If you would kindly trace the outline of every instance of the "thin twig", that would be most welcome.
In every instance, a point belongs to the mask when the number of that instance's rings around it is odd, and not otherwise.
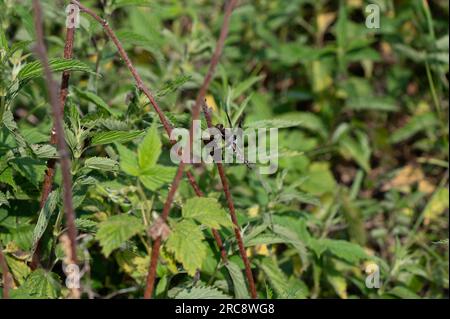
[[[156,276],[156,269],[159,256],[159,252],[162,240],[161,236],[158,236],[153,242],[151,258],[145,289],[144,298],[148,299],[152,298],[154,288],[154,284]],[[161,216],[164,223],[166,222],[168,217],[173,199],[177,189],[182,177],[185,164],[184,162],[180,162],[175,176],[166,199]]]
[[[56,160],[54,159],[49,159],[47,163],[47,167],[44,178],[40,203],[40,208],[42,208],[47,200],[50,193],[51,193],[55,170]],[[68,90],[70,75],[70,71],[67,70],[62,72],[61,81],[59,95],[59,102],[61,112],[64,112],[64,108],[66,100],[68,94]],[[64,59],[72,59],[75,28],[73,27],[66,27],[66,36],[64,50]],[[32,257],[32,261],[30,265],[31,269],[36,269],[40,262],[39,258],[40,250],[40,242],[38,242],[37,249]],[[50,139],[50,144],[55,145],[57,144],[57,139],[55,127],[53,126]]]
[[[76,240],[77,232],[75,224],[75,214],[72,201],[72,186],[71,163],[68,148],[66,144],[63,126],[63,113],[59,105],[56,83],[54,82],[49,64],[46,47],[44,41],[42,10],[39,0],[33,0],[34,19],[37,42],[36,49],[37,54],[41,60],[47,84],[47,89],[53,114],[57,145],[60,157],[61,170],[62,174],[63,196],[63,204],[66,217],[66,223],[68,235],[70,242],[70,261],[75,264],[77,263],[76,248]]]
[[[3,291],[3,299],[9,299],[9,293],[10,289],[12,286],[12,276],[9,270],[8,266],[6,262],[6,258],[5,258],[2,250],[3,250],[2,246],[0,244],[0,267],[2,270]]]
[[[244,263],[246,276],[248,281],[249,287],[250,292],[253,299],[257,298],[256,288],[254,282],[253,276],[249,260],[247,256],[241,233],[236,214],[233,201],[228,182],[222,163],[216,161],[216,164],[219,174],[230,213],[231,218],[234,225],[235,236],[237,241],[240,254],[242,259]],[[211,118],[207,105],[203,104],[204,114],[209,128],[213,127]]]

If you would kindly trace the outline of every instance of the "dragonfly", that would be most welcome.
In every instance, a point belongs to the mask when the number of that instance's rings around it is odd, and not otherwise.
[[[215,125],[216,130],[217,128],[221,134],[222,139],[224,143],[224,148],[231,150],[235,154],[239,160],[245,164],[249,169],[253,169],[255,167],[249,163],[247,159],[245,159],[244,150],[240,146],[238,142],[238,138],[243,138],[237,136],[234,134],[230,134],[230,136],[226,136],[226,128],[223,123],[219,123]],[[237,128],[242,130],[242,124],[246,114],[242,114],[239,118],[237,122]],[[232,121],[226,109],[224,109],[229,126],[230,129],[233,129]],[[213,141],[214,137],[210,137],[212,138],[207,142],[208,144]],[[206,105],[206,111],[211,109]],[[212,156],[214,151],[211,151]]]

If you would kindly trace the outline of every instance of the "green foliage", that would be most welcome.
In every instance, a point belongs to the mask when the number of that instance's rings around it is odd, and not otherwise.
[[[228,214],[220,205],[216,199],[212,198],[198,197],[200,198],[194,198],[188,199],[184,205],[182,210],[182,214],[185,219],[191,218],[204,225],[213,228],[217,229],[221,227],[232,227],[233,225]]]
[[[140,234],[144,229],[144,228],[139,219],[132,216],[126,215],[119,215],[110,217],[105,221],[98,225],[98,230],[96,236],[99,241],[102,248],[103,253],[107,258],[111,253],[111,252],[120,247],[128,240],[135,235]]]
[[[182,263],[189,275],[194,275],[197,269],[201,268],[206,256],[207,248],[204,242],[204,236],[199,226],[194,222],[190,220],[183,220],[173,225],[171,234],[167,241],[167,249],[175,254],[176,259]],[[189,241],[185,239],[189,237]]]
[[[244,1],[234,10],[223,52],[205,97],[214,123],[228,125],[227,112],[233,127],[241,123],[243,128],[278,128],[278,166],[275,175],[258,175],[259,164],[252,169],[236,164],[224,164],[245,247],[260,298],[448,298],[448,234],[448,100],[449,88],[448,1],[380,1],[380,29],[368,29],[364,23],[368,1],[319,1],[306,0]],[[47,50],[56,81],[64,70],[71,73],[64,111],[64,126],[71,164],[79,265],[87,270],[81,280],[82,296],[141,298],[149,266],[154,232],[176,172],[168,150],[172,146],[152,105],[134,82],[129,70],[99,24],[82,13],[80,28],[75,30],[73,60],[62,60],[66,30],[62,5],[43,0]],[[53,123],[41,64],[34,55],[35,33],[30,1],[0,1],[0,245],[15,283],[10,295],[15,298],[65,298],[69,295],[62,266],[67,249],[61,235],[66,231],[59,154],[50,140]],[[115,0],[102,2],[102,6],[85,5],[107,18],[142,79],[173,127],[189,128],[192,107],[207,72],[223,19],[223,6],[215,1],[188,0],[184,1]],[[159,226],[164,234],[157,267],[155,298],[249,298],[248,284],[218,172],[213,165],[187,165],[205,196],[198,198],[183,175],[166,223]],[[57,162],[50,195],[41,209],[40,204],[47,163]],[[376,264],[380,270],[381,288],[366,288],[367,265]],[[211,229],[219,231],[229,262],[223,262]],[[32,272],[30,263],[39,243],[40,267]]]

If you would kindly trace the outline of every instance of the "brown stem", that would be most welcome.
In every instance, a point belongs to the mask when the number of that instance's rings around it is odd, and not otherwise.
[[[48,161],[43,183],[40,204],[40,209],[44,206],[52,189],[53,180],[55,171],[56,159],[49,159]],[[68,94],[68,90],[70,75],[70,71],[64,71],[62,74],[59,95],[60,107],[63,113],[66,100]],[[64,59],[71,59],[73,52],[73,45],[75,32],[75,28],[66,28],[66,35],[64,51]],[[32,256],[32,260],[30,266],[33,270],[37,268],[40,262],[40,243],[38,240],[37,248]],[[50,139],[50,144],[55,145],[57,144],[57,139],[55,127],[53,126]]]
[[[161,244],[161,236],[158,236],[153,243],[151,259],[147,278],[145,291],[144,296],[145,299],[151,299],[153,294],[155,278],[156,276],[156,269],[159,256],[159,251]],[[185,164],[184,162],[180,162],[179,166],[170,189],[163,207],[163,210],[161,216],[163,222],[166,222],[167,220],[173,199],[182,177]]]
[[[47,85],[47,89],[53,114],[57,145],[60,157],[61,170],[62,174],[63,198],[63,203],[66,220],[67,231],[70,242],[70,250],[71,254],[69,257],[72,263],[77,263],[76,248],[76,240],[77,232],[75,224],[75,214],[72,201],[72,184],[71,165],[68,148],[66,144],[63,126],[63,113],[59,105],[56,83],[54,82],[49,64],[46,47],[44,41],[42,10],[39,0],[33,0],[34,19],[37,42],[36,49],[37,54],[41,60]]]
[[[237,0],[232,0],[226,7],[224,18],[224,22],[221,29],[221,33],[206,76],[200,89],[192,112],[192,118],[190,130],[190,148],[192,151],[194,121],[198,119],[200,114],[200,109],[217,65],[220,58],[228,31],[230,17]],[[161,237],[158,237],[153,244],[152,253],[144,296],[145,300],[152,298],[156,274],[157,261],[161,244]],[[174,180],[169,194],[164,205],[162,216],[164,223],[166,220],[173,200],[173,196],[178,188],[185,162],[180,162],[177,173]],[[226,264],[228,260],[221,238],[217,230],[213,229],[213,234],[221,252],[222,258]],[[189,173],[186,174],[193,187],[195,184],[194,190],[198,196],[204,196],[198,187],[193,176]]]
[[[12,277],[7,264],[2,250],[3,250],[2,246],[0,244],[0,267],[2,270],[3,290],[3,299],[9,299],[9,293],[10,289],[12,286]]]
[[[242,259],[244,263],[246,276],[248,281],[250,293],[252,298],[255,299],[257,298],[256,288],[254,282],[253,276],[250,265],[243,242],[235,210],[234,205],[227,178],[222,163],[216,161],[216,164],[219,174],[230,213],[231,218],[234,225],[235,236],[237,241],[240,254]],[[213,127],[211,117],[207,106],[203,103],[203,111],[207,124],[209,128]]]

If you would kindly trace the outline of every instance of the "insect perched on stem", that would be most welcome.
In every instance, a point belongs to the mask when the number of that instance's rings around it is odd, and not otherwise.
[[[251,170],[254,166],[249,163],[247,159],[245,159],[244,150],[242,149],[243,143],[242,124],[246,115],[242,114],[237,121],[237,127],[233,128],[232,122],[228,113],[226,109],[224,109],[227,119],[230,128],[226,128],[223,123],[219,123],[214,126],[220,133],[222,139],[224,143],[224,148],[232,151],[236,156],[239,161],[244,163]],[[212,137],[205,143],[214,146],[210,153],[214,158],[214,149],[219,147],[214,143],[214,136],[210,136]],[[206,110],[211,110],[207,105]],[[231,130],[232,134],[228,134]],[[227,129],[230,130],[227,133]],[[242,143],[238,142],[242,141]]]

